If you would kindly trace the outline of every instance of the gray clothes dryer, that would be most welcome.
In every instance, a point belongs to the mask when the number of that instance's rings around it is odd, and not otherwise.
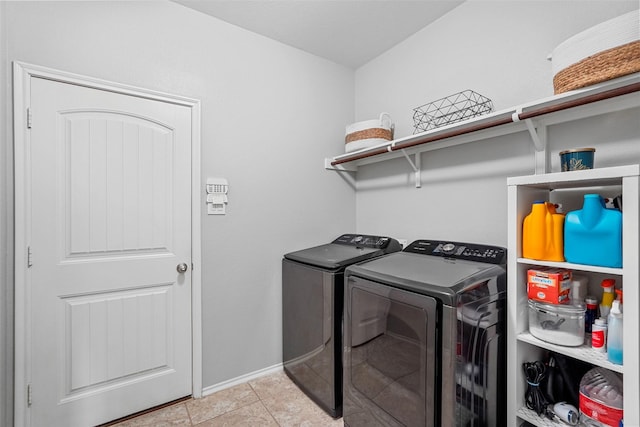
[[[282,262],[283,328],[283,359],[284,371],[298,386],[304,392],[333,417],[342,416],[342,324],[345,268],[350,265],[401,250],[401,246],[397,240],[385,237],[351,234],[344,234],[330,243],[286,254]]]
[[[504,248],[466,243],[419,240],[407,246],[403,251],[348,267],[345,273],[344,341],[344,400],[343,417],[345,425],[352,427],[394,426],[506,426],[506,379],[505,375],[506,347],[506,252]]]

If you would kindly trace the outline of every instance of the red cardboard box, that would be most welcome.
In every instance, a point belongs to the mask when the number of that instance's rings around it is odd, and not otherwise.
[[[569,303],[572,275],[570,270],[558,268],[546,267],[534,269],[528,270],[527,277],[527,282],[528,298],[539,301],[555,304]]]

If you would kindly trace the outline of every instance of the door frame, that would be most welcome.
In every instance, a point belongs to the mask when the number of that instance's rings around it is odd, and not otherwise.
[[[32,350],[30,344],[30,302],[27,290],[31,285],[31,279],[28,267],[28,246],[31,239],[27,214],[30,208],[29,178],[28,174],[30,161],[28,146],[30,145],[30,134],[27,127],[31,93],[30,78],[35,77],[101,90],[185,106],[191,109],[191,220],[192,296],[191,300],[192,346],[192,395],[197,398],[202,396],[202,318],[201,297],[201,237],[200,187],[201,113],[199,100],[136,87],[22,62],[13,61],[14,166],[14,228],[15,232],[14,243],[14,426],[30,425],[30,418],[28,400],[28,385],[31,379],[30,364]]]

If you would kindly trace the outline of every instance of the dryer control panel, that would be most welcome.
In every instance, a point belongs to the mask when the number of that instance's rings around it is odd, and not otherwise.
[[[415,240],[402,251],[433,256],[439,256],[447,258],[458,259],[502,265],[506,263],[506,249],[501,247],[469,243],[440,241],[426,240]]]
[[[351,234],[344,234],[333,241],[334,244],[340,244],[361,247],[382,249],[387,248],[391,242],[398,242],[391,238],[378,236],[365,235]]]

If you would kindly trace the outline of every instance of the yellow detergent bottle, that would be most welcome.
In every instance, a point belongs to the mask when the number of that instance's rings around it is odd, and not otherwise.
[[[603,290],[602,298],[600,306],[601,317],[602,316],[606,318],[608,315],[612,306],[615,296],[614,292],[615,290],[615,279],[605,279],[601,281],[601,286]]]
[[[523,223],[522,246],[522,257],[537,260],[560,261],[561,262],[565,260],[563,250],[564,218],[564,214],[557,213],[554,204],[542,201],[535,201],[532,206],[531,211],[524,219]]]

